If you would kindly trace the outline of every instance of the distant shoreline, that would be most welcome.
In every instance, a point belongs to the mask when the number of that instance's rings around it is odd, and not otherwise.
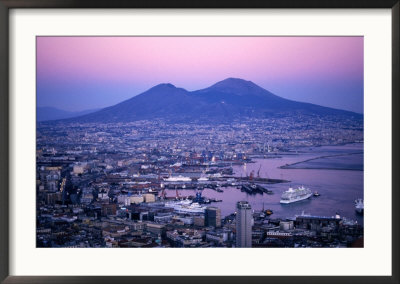
[[[346,156],[359,154],[363,154],[363,152],[357,152],[353,153],[343,153],[331,155],[328,155],[320,156],[312,158],[297,162],[281,166],[278,168],[285,169],[305,169],[324,170],[346,170],[359,171],[363,171],[363,169],[345,168],[325,167],[306,167],[308,166],[300,167],[292,167],[295,165],[319,159],[321,159],[333,157]]]
[[[352,171],[365,171],[362,169],[344,168],[324,168],[310,167],[306,167],[296,168],[288,166],[282,166],[278,168],[285,169],[294,169],[292,170],[301,169],[319,170],[335,170]]]

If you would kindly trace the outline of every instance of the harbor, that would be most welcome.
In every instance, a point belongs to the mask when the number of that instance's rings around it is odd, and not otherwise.
[[[285,182],[277,183],[255,183],[273,192],[273,194],[261,193],[257,190],[253,193],[242,189],[242,184],[229,185],[221,187],[222,191],[218,192],[214,188],[208,187],[201,189],[203,197],[223,200],[212,205],[221,209],[221,215],[226,216],[232,213],[232,208],[237,200],[247,200],[255,210],[262,210],[263,205],[267,208],[273,209],[273,218],[283,218],[297,214],[304,211],[317,215],[324,215],[329,216],[338,212],[343,216],[353,219],[363,225],[364,217],[355,211],[354,201],[359,198],[363,198],[363,172],[351,170],[309,169],[285,169],[279,167],[288,163],[298,162],[315,157],[322,156],[334,152],[341,152],[345,153],[358,152],[363,148],[363,144],[358,144],[330,147],[319,147],[315,149],[302,149],[295,155],[291,153],[287,155],[281,154],[279,158],[269,159],[253,159],[254,163],[233,166],[234,177],[238,181],[253,171],[257,173],[261,166],[260,176],[264,178],[273,177],[279,178]],[[306,186],[313,192],[317,191],[320,196],[314,196],[299,202],[284,205],[280,203],[281,195],[291,187]],[[195,196],[196,189],[178,189],[178,193],[182,196]],[[166,190],[167,197],[175,198],[177,194],[175,190]],[[342,158],[357,157],[354,155],[341,155]],[[247,181],[244,185],[248,190],[251,183]]]

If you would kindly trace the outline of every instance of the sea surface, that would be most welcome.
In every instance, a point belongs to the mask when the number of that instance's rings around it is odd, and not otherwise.
[[[235,187],[223,187],[224,192],[220,193],[210,189],[205,189],[201,192],[205,197],[221,199],[224,201],[211,204],[220,208],[223,217],[235,212],[236,201],[244,200],[249,202],[254,210],[273,209],[273,214],[269,218],[281,218],[292,217],[303,212],[318,216],[333,216],[337,213],[343,217],[357,221],[363,225],[363,217],[355,212],[354,201],[358,198],[364,198],[363,181],[363,143],[356,143],[338,146],[329,146],[301,148],[289,154],[280,154],[273,158],[259,159],[254,159],[252,163],[248,163],[242,166],[233,166],[235,176],[247,176],[254,170],[255,176],[259,170],[260,177],[276,178],[288,180],[291,182],[264,185],[275,193],[271,195],[263,194],[250,195]],[[303,185],[313,191],[319,191],[320,197],[312,197],[306,200],[284,205],[280,204],[280,198],[283,192],[287,190],[289,186],[296,187]],[[195,190],[181,190],[180,194],[186,196],[195,194]],[[167,195],[173,195],[176,191],[171,192]]]

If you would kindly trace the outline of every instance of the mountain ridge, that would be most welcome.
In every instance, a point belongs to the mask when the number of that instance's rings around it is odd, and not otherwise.
[[[100,108],[95,109],[91,109],[80,111],[68,111],[60,109],[55,107],[50,107],[46,106],[44,107],[37,107],[36,116],[37,116],[37,120],[38,122],[45,121],[57,120],[71,118],[81,116],[98,111]]]
[[[198,121],[229,121],[246,117],[261,118],[280,116],[289,116],[295,114],[324,116],[329,115],[334,115],[347,117],[362,118],[363,115],[348,111],[325,107],[314,104],[290,100],[280,97],[250,81],[237,78],[228,78],[214,84],[207,88],[194,91],[189,91],[177,87],[170,83],[159,84],[138,95],[112,106],[100,110],[96,112],[68,119],[65,121],[76,122],[127,122],[140,120],[163,119],[173,122]]]

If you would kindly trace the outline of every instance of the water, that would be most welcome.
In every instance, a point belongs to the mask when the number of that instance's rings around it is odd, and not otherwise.
[[[266,177],[290,180],[290,183],[271,184],[265,186],[274,192],[273,196],[265,194],[250,195],[235,187],[229,187],[223,188],[224,192],[220,193],[210,189],[203,190],[203,196],[220,199],[224,201],[211,204],[220,208],[222,216],[229,215],[235,211],[236,202],[242,200],[248,201],[254,210],[267,209],[272,209],[274,213],[270,218],[279,218],[292,217],[303,212],[321,216],[333,216],[337,213],[349,219],[356,220],[363,225],[363,216],[356,214],[353,201],[358,198],[363,198],[363,153],[363,144],[359,143],[340,146],[333,146],[306,148],[300,149],[292,155],[282,155],[278,158],[262,159],[256,159],[254,163],[249,163],[243,166],[234,166],[234,175],[239,177],[249,175],[252,170],[257,174],[261,164],[260,177]],[[289,186],[296,187],[301,185],[309,188],[313,192],[318,190],[320,197],[312,197],[307,200],[284,205],[279,202],[282,193],[287,190]],[[339,155],[341,156],[321,158],[307,162],[296,164],[296,168],[284,169],[278,167],[323,156]],[[180,195],[195,195],[194,190],[181,190]],[[168,195],[172,195],[176,192],[169,191]],[[308,167],[306,169],[299,167]]]
[[[351,154],[353,155],[327,157],[315,159],[308,161],[299,163],[289,167],[292,169],[321,169],[354,170],[363,170],[363,154]]]

